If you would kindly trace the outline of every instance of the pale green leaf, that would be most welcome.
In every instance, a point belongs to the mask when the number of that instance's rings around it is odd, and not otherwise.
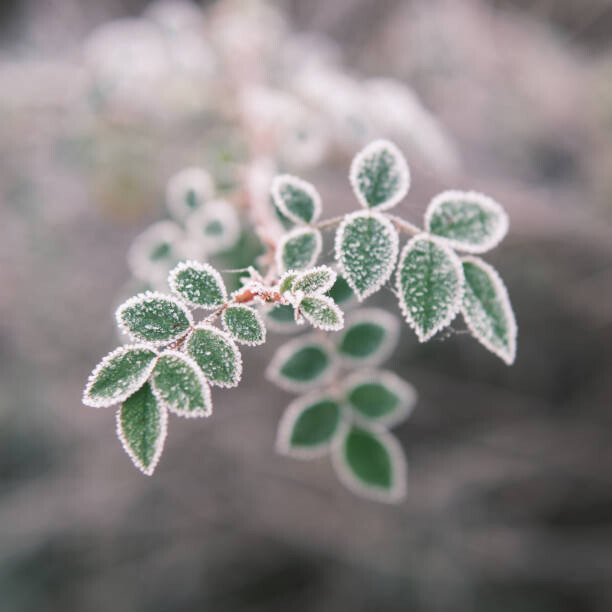
[[[354,191],[361,205],[366,208],[376,208],[380,210],[385,210],[394,206],[405,197],[409,187],[410,179],[410,174],[405,158],[394,144],[385,140],[378,140],[371,143],[355,156],[352,162],[349,177]]]
[[[116,320],[121,330],[135,340],[141,340],[157,345],[164,344],[177,339],[184,335],[189,329],[193,322],[191,313],[182,302],[170,296],[157,292],[146,292],[136,295],[125,302],[116,310]]]
[[[201,209],[188,218],[187,229],[192,240],[201,243],[205,253],[215,254],[227,251],[233,247],[239,242],[242,232],[239,215],[234,206],[225,200],[215,200],[206,203]]]
[[[372,211],[365,211],[347,215],[337,230],[335,244],[335,255],[340,267],[340,272],[360,301],[379,290],[390,277],[394,268],[397,257],[399,240],[397,232],[388,219],[380,214]]]
[[[471,253],[482,253],[496,246],[506,235],[508,228],[508,218],[506,212],[496,201],[482,194],[471,191],[466,192],[452,190],[441,193],[433,198],[429,205],[425,214],[425,229],[429,232],[446,240],[451,247]]]
[[[312,326],[325,331],[336,331],[342,329],[344,322],[344,318],[342,310],[334,303],[332,299],[326,296],[316,296],[306,297],[301,300],[299,307],[301,313]]]
[[[88,406],[97,407],[111,406],[124,400],[140,388],[149,377],[155,365],[157,354],[152,346],[144,344],[136,344],[119,347],[104,357],[91,374],[83,394],[83,403]]]
[[[152,475],[161,456],[167,433],[167,409],[155,396],[149,383],[145,383],[141,388],[123,402],[117,413],[117,434],[125,450],[137,468],[147,475]]]
[[[168,350],[160,355],[151,377],[151,386],[157,398],[175,414],[186,417],[208,417],[212,411],[212,406],[210,390],[202,371],[194,360],[184,353],[172,350]]]
[[[253,346],[263,344],[266,339],[266,329],[262,320],[258,313],[250,307],[242,305],[235,305],[225,309],[222,314],[222,319],[224,327],[233,339],[243,344]]]
[[[219,308],[227,299],[227,292],[222,278],[218,271],[209,264],[192,261],[186,261],[178,264],[169,274],[168,281],[171,290],[186,303],[193,307],[201,307],[207,309]]]
[[[477,257],[467,257],[462,260],[465,279],[465,290],[462,307],[462,313],[468,327],[473,336],[490,351],[497,355],[510,366],[514,362],[516,350],[517,327],[514,314],[505,285],[494,268]]]
[[[281,273],[292,270],[297,271],[312,267],[316,262],[322,248],[322,238],[320,232],[315,229],[305,227],[296,229],[283,236],[278,244],[276,254],[276,261],[278,268]]]
[[[272,183],[271,192],[275,205],[282,215],[295,223],[302,224],[302,223],[311,224],[316,222],[320,215],[321,209],[321,199],[319,194],[313,185],[297,177],[285,174],[275,177]]]
[[[282,276],[279,282],[279,293],[283,294],[291,290],[293,285],[294,280],[298,277],[298,273],[291,271],[289,271]]]
[[[396,284],[400,307],[406,320],[414,330],[420,342],[424,342],[451,323],[461,307],[464,280],[461,262],[453,251],[443,243],[425,234],[420,234],[411,239],[403,249],[397,269]]]
[[[305,295],[309,296],[324,293],[330,290],[335,283],[337,275],[332,269],[326,266],[320,266],[306,271],[297,277],[292,284],[292,289],[294,293],[300,291]]]
[[[192,214],[203,207],[205,203],[213,197],[214,191],[214,184],[211,176],[206,170],[196,167],[189,167],[180,171],[171,177],[167,183],[166,194],[167,205],[171,215],[179,221],[183,221]]]

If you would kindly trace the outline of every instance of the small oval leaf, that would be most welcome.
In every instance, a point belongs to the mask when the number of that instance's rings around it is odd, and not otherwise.
[[[195,361],[185,354],[177,351],[169,350],[161,354],[151,377],[151,383],[152,389],[157,398],[173,413],[185,417],[208,417],[212,412],[212,406],[210,390],[201,370]]]
[[[315,187],[311,184],[297,177],[285,174],[275,177],[272,183],[271,191],[274,202],[276,206],[283,216],[298,224],[304,223],[309,224],[315,223],[319,218],[321,211],[321,198]]]
[[[243,344],[254,346],[265,343],[266,337],[266,329],[262,320],[258,313],[248,306],[240,305],[227,307],[222,314],[223,326],[233,339]]]
[[[171,290],[186,303],[193,307],[199,307],[207,309],[219,308],[227,299],[227,292],[222,278],[218,271],[209,264],[192,261],[186,261],[178,264],[169,274],[168,281]]]
[[[354,191],[361,205],[366,208],[375,208],[379,210],[385,210],[394,206],[406,196],[410,182],[410,174],[406,160],[395,144],[385,140],[378,140],[371,143],[358,153],[352,161],[349,178]]]
[[[508,217],[502,206],[489,197],[473,191],[467,192],[451,190],[439,194],[432,199],[425,213],[425,230],[447,241],[449,245],[456,249],[472,253],[481,253],[489,250],[497,245],[506,235],[508,228]]]
[[[148,476],[152,474],[161,456],[167,433],[167,409],[155,396],[149,383],[145,383],[141,388],[123,402],[117,413],[117,434],[125,450],[136,467]]]
[[[324,293],[330,290],[336,281],[337,276],[335,272],[327,266],[320,266],[306,271],[297,277],[292,284],[292,290],[295,292],[301,291],[306,296]]]
[[[203,207],[204,203],[211,199],[214,193],[214,184],[211,176],[206,170],[196,167],[188,167],[178,172],[169,179],[166,190],[166,197],[168,209],[171,215],[178,220],[182,221],[195,212]]]
[[[241,225],[238,213],[232,204],[224,200],[216,200],[209,202],[189,218],[187,229],[193,241],[201,244],[205,252],[214,254],[227,251],[237,244],[241,236]]]
[[[322,239],[321,234],[318,230],[310,228],[298,228],[283,236],[277,247],[276,256],[276,261],[278,268],[281,273],[291,270],[296,271],[312,267],[315,263],[320,254],[322,247]]]
[[[106,355],[93,371],[90,376],[83,394],[83,404],[93,407],[102,407],[114,405],[124,400],[138,390],[145,382],[154,368],[157,354],[152,346],[143,344],[121,346],[107,355]]]
[[[268,327],[278,333],[291,333],[296,332],[299,328],[295,321],[295,313],[292,305],[276,304],[270,310],[265,313],[266,321]]]
[[[375,212],[365,211],[347,215],[337,230],[335,244],[335,255],[340,267],[340,272],[360,301],[379,290],[390,277],[394,268],[397,257],[399,240],[397,232],[388,219]]]
[[[336,304],[341,305],[347,303],[354,297],[354,293],[344,277],[340,275],[337,275],[336,281],[327,293],[327,295],[333,299]]]
[[[336,331],[341,329],[344,325],[344,318],[342,310],[335,304],[331,298],[324,296],[314,296],[303,298],[300,303],[300,310],[302,314],[312,326],[325,331]]]
[[[451,323],[461,307],[464,280],[461,263],[456,254],[449,247],[424,233],[416,236],[407,243],[400,257],[396,278],[396,284],[400,307],[406,320],[414,330],[420,342],[424,342]]]
[[[516,353],[517,324],[505,285],[494,268],[477,257],[467,257],[462,260],[465,279],[465,290],[462,306],[462,314],[470,331],[475,338],[489,350],[498,356],[510,366],[514,361]]]
[[[152,344],[161,345],[177,339],[184,335],[189,329],[193,322],[191,314],[182,302],[170,296],[157,292],[146,292],[136,295],[125,302],[116,310],[116,318],[119,328],[135,340],[143,340]]]

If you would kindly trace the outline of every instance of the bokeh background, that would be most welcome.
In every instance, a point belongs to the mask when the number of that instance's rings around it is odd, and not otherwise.
[[[263,380],[262,372],[278,340],[261,349],[246,349],[246,381],[236,390],[215,393],[216,414],[205,423],[172,419],[166,450],[154,478],[145,478],[133,468],[115,438],[113,410],[83,408],[80,397],[84,381],[99,358],[117,344],[111,312],[129,276],[124,259],[133,236],[163,216],[163,189],[168,176],[187,162],[204,163],[218,134],[205,116],[150,118],[100,117],[79,97],[83,44],[92,29],[111,19],[139,15],[146,7],[144,0],[6,0],[0,9],[0,611],[21,611],[346,610],[606,612],[612,608],[612,3],[608,0],[281,0],[273,5],[296,32],[319,32],[331,40],[347,71],[369,76],[392,76],[410,85],[447,130],[462,163],[451,179],[413,159],[413,187],[400,213],[417,223],[430,197],[443,187],[474,188],[496,197],[509,211],[512,227],[506,240],[489,258],[506,280],[520,327],[516,365],[508,368],[469,337],[457,332],[419,347],[407,326],[389,366],[416,385],[421,399],[411,419],[396,430],[410,461],[409,498],[397,507],[357,499],[339,485],[327,461],[300,462],[277,456],[273,449],[277,421],[290,397]],[[306,173],[330,198],[330,211],[349,211],[353,206],[346,179],[349,157],[336,156],[327,166]],[[377,300],[393,309],[389,290]]]

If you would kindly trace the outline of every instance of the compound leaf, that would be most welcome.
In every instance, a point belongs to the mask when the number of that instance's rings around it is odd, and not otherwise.
[[[302,291],[306,296],[324,293],[330,290],[334,284],[337,276],[335,272],[327,266],[320,266],[306,271],[297,277],[292,284],[292,290],[295,292]]]
[[[312,267],[316,262],[322,248],[322,239],[321,234],[318,230],[306,227],[296,229],[283,236],[278,245],[276,253],[276,262],[280,272],[285,272],[291,270],[296,271]]]
[[[343,311],[334,303],[332,299],[326,296],[313,296],[303,298],[300,303],[300,310],[304,317],[315,327],[327,331],[336,331],[343,328],[344,322]]]
[[[266,329],[262,320],[258,313],[250,307],[241,305],[227,307],[222,314],[222,319],[224,327],[233,339],[243,344],[253,346],[263,344],[266,339]]]
[[[355,156],[352,162],[349,177],[354,191],[361,205],[366,208],[376,208],[380,210],[386,210],[396,205],[407,193],[410,181],[410,174],[405,158],[394,144],[385,140],[378,140],[371,143]]]
[[[171,290],[185,302],[193,307],[201,307],[207,309],[219,308],[227,299],[227,292],[222,278],[218,271],[209,264],[195,261],[186,261],[178,264],[169,274],[168,281]]]
[[[191,314],[187,308],[176,298],[157,292],[147,292],[136,295],[125,302],[116,310],[116,320],[121,330],[132,338],[159,345],[177,339],[186,333],[193,322]]]
[[[482,253],[494,247],[503,239],[508,229],[508,218],[503,208],[491,198],[479,193],[450,190],[441,193],[433,198],[428,207],[425,214],[425,229],[429,232],[446,240],[453,248],[472,253]]]
[[[170,411],[179,416],[190,417],[208,417],[212,412],[212,406],[210,390],[201,370],[195,361],[185,354],[177,351],[169,350],[161,354],[151,377],[152,390],[156,396]]]
[[[154,368],[157,354],[151,345],[137,344],[119,347],[104,357],[92,372],[89,378],[83,394],[83,403],[88,406],[97,407],[111,406],[124,400],[138,390],[145,382]]]
[[[517,327],[514,314],[505,285],[494,268],[477,257],[467,257],[462,260],[465,279],[465,291],[461,310],[467,325],[473,336],[489,350],[498,356],[510,366],[514,361],[516,352],[516,345]]]
[[[359,301],[379,290],[384,283],[390,278],[397,258],[398,248],[398,233],[387,218],[376,212],[365,211],[346,216],[337,230],[335,244],[335,254],[340,267],[340,272],[356,295]]]
[[[285,174],[275,177],[272,183],[271,191],[274,202],[277,208],[283,216],[298,224],[303,223],[310,224],[316,222],[320,215],[321,211],[321,197],[313,185],[297,177]]]
[[[464,280],[461,262],[453,251],[443,243],[425,234],[421,234],[416,236],[407,243],[400,257],[396,278],[396,284],[400,307],[406,320],[416,333],[420,342],[424,342],[449,324],[455,317],[461,306]]]
[[[167,410],[163,403],[158,400],[154,394],[149,383],[145,383],[141,388],[123,402],[117,413],[117,434],[125,450],[137,468],[147,475],[152,474],[158,462],[162,452],[167,433]]]
[[[242,362],[241,355],[236,345],[228,334],[214,327],[204,324],[198,324],[186,342],[187,353],[191,356],[202,370],[206,379],[210,384],[222,387],[233,387],[238,385],[242,372]]]

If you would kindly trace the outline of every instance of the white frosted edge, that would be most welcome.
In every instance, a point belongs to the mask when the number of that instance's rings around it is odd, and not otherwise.
[[[223,326],[228,335],[236,342],[248,346],[256,346],[264,344],[266,341],[267,330],[264,322],[259,312],[253,308],[243,304],[237,304],[230,306],[224,310],[221,317]],[[230,310],[237,310],[235,309],[247,310],[251,312],[255,317],[262,331],[262,339],[258,341],[249,341],[239,338],[233,334],[227,325],[225,319],[226,313]]]
[[[345,323],[343,333],[336,342],[338,347],[347,332],[349,332],[351,327],[357,324],[368,323],[379,325],[386,330],[386,334],[378,350],[366,357],[362,358],[354,357],[337,351],[340,359],[345,363],[352,366],[357,365],[375,365],[384,361],[389,357],[397,345],[400,333],[400,324],[396,316],[380,308],[367,308],[355,310],[349,314]]]
[[[372,209],[362,211],[358,211],[345,216],[336,233],[335,240],[335,255],[338,265],[340,273],[345,279],[359,302],[376,292],[388,281],[392,274],[399,250],[399,237],[397,232],[388,218]],[[389,260],[388,268],[375,285],[372,286],[362,293],[358,291],[346,268],[342,257],[341,246],[346,226],[354,220],[363,217],[373,217],[382,224],[391,237],[391,243],[392,255]]]
[[[131,331],[122,318],[123,312],[127,309],[135,305],[152,300],[159,300],[173,303],[181,309],[184,313],[190,326],[193,326],[193,316],[184,301],[172,296],[155,291],[148,291],[138,294],[130,298],[118,307],[115,314],[117,324],[120,330],[131,338],[137,341],[142,341],[155,346],[161,346],[174,341],[186,334],[188,329],[177,333],[174,335],[162,340],[148,340]]]
[[[287,271],[282,260],[282,257],[286,243],[291,240],[299,236],[306,234],[313,234],[315,237],[315,248],[310,260],[304,268],[305,269],[311,268],[316,262],[322,250],[322,237],[320,231],[309,227],[301,227],[293,230],[283,236],[278,243],[275,255],[275,261],[278,269],[281,273],[285,273]]]
[[[223,280],[219,272],[211,265],[207,263],[203,263],[193,260],[189,260],[178,263],[171,271],[168,276],[168,284],[172,292],[184,303],[194,308],[214,309],[219,305],[209,306],[199,304],[190,300],[180,292],[177,286],[177,278],[180,273],[188,269],[192,268],[199,272],[211,275],[219,287],[225,303],[227,300],[227,291]]]
[[[243,366],[242,360],[242,356],[235,342],[229,334],[213,326],[203,322],[200,322],[193,327],[193,332],[200,330],[208,330],[221,337],[228,343],[234,356],[234,361],[236,368],[234,379],[228,383],[209,380],[204,373],[204,376],[210,385],[217,386],[223,388],[230,388],[238,386],[241,379]],[[191,335],[185,342],[185,349],[188,353],[188,344],[191,339]]]
[[[187,167],[177,172],[168,180],[166,190],[166,201],[168,209],[171,215],[178,220],[182,221],[196,210],[189,207],[186,202],[187,193],[192,189],[200,201],[200,206],[213,197],[214,193],[214,182],[209,172],[199,167]]]
[[[100,372],[115,358],[125,354],[134,350],[149,350],[153,352],[157,355],[157,351],[152,343],[137,343],[119,347],[109,353],[99,362],[90,375],[83,393],[82,400],[83,404],[92,407],[106,407],[114,405],[126,399],[141,387],[148,378],[155,367],[157,357],[153,358],[148,366],[144,368],[141,374],[127,390],[110,398],[92,398],[90,395],[91,388],[94,384]]]
[[[300,459],[312,459],[322,457],[328,453],[333,440],[348,427],[343,417],[343,408],[341,402],[328,393],[317,391],[304,396],[298,397],[291,402],[282,415],[278,427],[275,448],[278,453]],[[290,441],[295,423],[306,408],[314,404],[327,399],[339,405],[339,418],[337,427],[330,439],[316,446],[308,447],[292,447]]]
[[[391,490],[384,490],[364,483],[356,478],[346,463],[344,450],[346,438],[352,428],[348,428],[344,435],[337,437],[331,445],[331,456],[332,462],[339,479],[348,489],[357,494],[376,501],[390,503],[396,503],[402,500],[406,495],[407,463],[403,450],[394,436],[383,430],[364,426],[360,424],[358,427],[369,431],[379,439],[386,448],[391,460],[393,483]]]
[[[400,309],[406,321],[415,332],[420,343],[428,340],[441,330],[448,326],[454,319],[460,310],[463,298],[465,281],[464,280],[463,268],[460,260],[453,250],[443,241],[429,234],[423,233],[412,238],[403,248],[397,268],[396,277],[396,290],[399,303]],[[404,298],[404,294],[401,284],[401,269],[407,255],[415,243],[422,240],[429,241],[434,243],[443,250],[451,262],[459,281],[459,289],[452,304],[444,318],[431,330],[427,333],[423,333],[414,320],[406,303]]]
[[[312,184],[298,177],[287,174],[282,174],[275,177],[272,182],[271,189],[271,194],[275,204],[283,215],[295,223],[302,225],[304,224],[309,225],[316,223],[320,216],[322,208],[322,202],[320,194]],[[312,219],[309,222],[304,220],[289,210],[281,193],[281,190],[284,185],[290,185],[305,192],[311,198],[314,207]]]
[[[209,253],[215,253],[232,248],[240,240],[241,230],[240,219],[238,213],[232,204],[225,200],[212,200],[196,211],[186,219],[186,229],[192,239],[201,245],[204,250]],[[204,229],[211,221],[218,221],[223,227],[223,233],[217,236],[204,234]]]
[[[388,140],[383,139],[379,139],[370,143],[358,153],[353,159],[350,167],[349,180],[352,188],[361,206],[369,210],[386,210],[392,208],[406,196],[410,185],[410,172],[405,157],[394,143]],[[397,170],[399,174],[399,183],[397,191],[393,196],[384,202],[375,206],[371,207],[362,193],[359,188],[358,181],[358,175],[361,167],[365,159],[382,151],[383,149],[391,153],[395,160]]]
[[[490,351],[498,356],[508,365],[512,365],[515,359],[518,330],[514,313],[505,285],[498,273],[492,266],[477,257],[471,256],[463,257],[461,262],[468,262],[473,264],[480,268],[488,274],[491,279],[497,295],[502,303],[502,308],[508,322],[510,345],[510,350],[507,352],[500,348],[492,345],[490,341],[478,334],[469,315],[463,305],[461,311],[464,319],[472,335],[484,346]]]
[[[300,314],[315,328],[325,331],[338,331],[344,328],[344,313],[331,297],[321,295],[308,295],[307,298],[311,299],[315,299],[323,302],[333,310],[334,310],[338,318],[338,324],[325,324],[314,320],[312,316],[304,310],[300,308]]]
[[[159,359],[167,356],[177,359],[185,364],[193,370],[200,385],[201,385],[205,406],[203,410],[186,410],[164,399],[160,396],[161,392],[157,388],[155,382],[155,373],[151,378],[151,387],[154,394],[160,403],[165,404],[170,412],[178,416],[188,418],[209,417],[212,413],[212,402],[210,389],[201,369],[192,357],[186,354],[178,351],[169,349],[164,351],[159,355]]]
[[[121,419],[123,405],[118,408],[116,414],[116,432],[123,448],[130,458],[135,466],[144,474],[148,476],[152,475],[161,457],[167,435],[168,410],[165,404],[156,399],[160,416],[160,431],[155,443],[155,451],[151,462],[149,466],[145,466],[136,455],[133,451],[124,433]]]
[[[377,418],[370,418],[355,409],[351,410],[356,422],[367,425],[380,425],[388,428],[396,425],[408,418],[411,414],[417,402],[418,394],[414,386],[389,370],[373,369],[364,369],[353,373],[347,377],[343,383],[343,387],[346,395],[346,406],[353,407],[348,397],[352,389],[362,384],[373,383],[380,384],[390,389],[398,398],[400,402],[394,411],[390,413]]]
[[[175,250],[184,239],[184,232],[175,222],[166,220],[152,224],[134,239],[129,249],[127,257],[128,265],[132,273],[138,278],[147,282],[165,280],[169,266],[167,261],[157,262],[150,260],[151,251],[161,243],[169,243]]]
[[[455,249],[470,253],[482,253],[491,249],[498,245],[505,236],[509,227],[509,221],[507,213],[499,203],[490,197],[478,192],[472,191],[447,190],[433,197],[425,211],[424,222],[426,231],[430,231],[431,218],[439,207],[446,202],[460,200],[477,204],[487,211],[496,215],[498,222],[494,232],[483,242],[476,245],[457,240],[435,235],[439,239]]]
[[[306,294],[308,296],[314,296],[323,294],[330,290],[336,281],[337,275],[333,269],[325,265],[321,265],[304,271],[298,274],[292,285],[293,287],[297,283],[314,274],[318,274],[320,272],[326,272],[328,275],[328,280],[321,287],[310,293]]]
[[[295,280],[300,274],[300,272],[295,270],[289,270],[282,274],[276,286],[278,288],[278,292],[281,293],[281,288],[287,278],[294,277]],[[291,286],[290,288],[282,292],[284,294],[291,291]],[[294,283],[292,281],[291,285]]]
[[[315,333],[311,333],[294,339],[290,341],[278,348],[266,370],[266,378],[281,388],[291,392],[301,392],[309,390],[314,387],[326,384],[332,380],[335,375],[337,368],[337,363],[334,353],[328,345],[323,341],[319,335]],[[315,345],[321,348],[327,355],[329,359],[329,365],[316,379],[305,382],[300,382],[289,379],[281,375],[280,370],[283,365],[293,353],[308,345]]]

